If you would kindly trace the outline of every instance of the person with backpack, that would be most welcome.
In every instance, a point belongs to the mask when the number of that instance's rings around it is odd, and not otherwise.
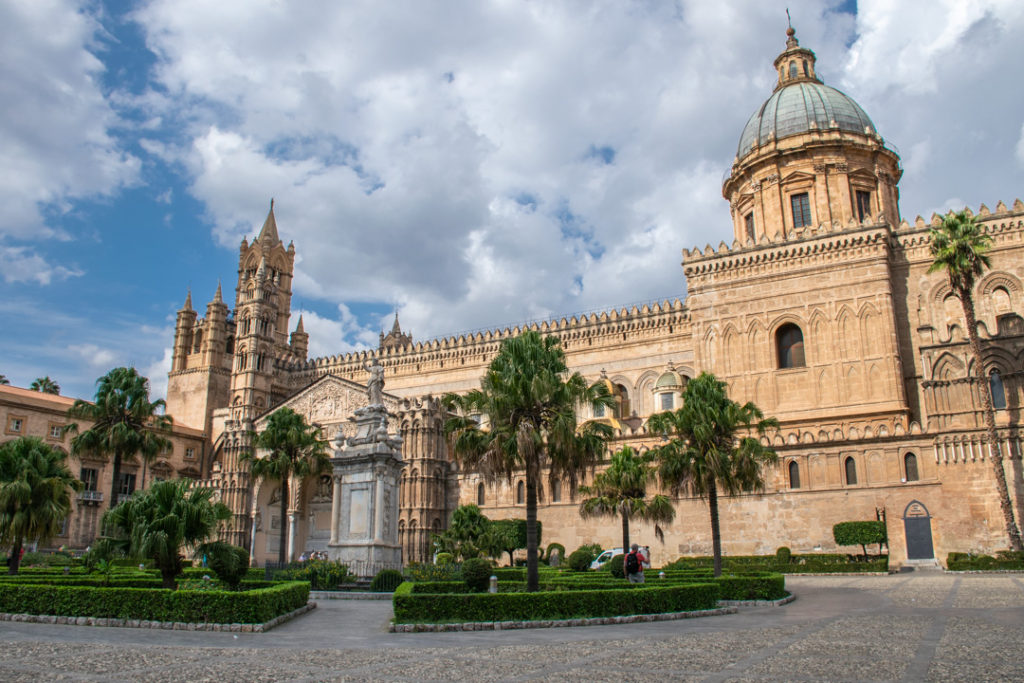
[[[626,576],[630,583],[644,583],[643,566],[643,562],[642,557],[638,551],[639,547],[637,543],[631,544],[631,550],[625,557],[623,566]]]

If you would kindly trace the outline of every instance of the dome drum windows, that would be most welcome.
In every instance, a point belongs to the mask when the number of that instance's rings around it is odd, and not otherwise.
[[[812,220],[810,208],[809,196],[809,192],[803,192],[790,195],[792,218],[794,228],[799,228],[812,225]]]

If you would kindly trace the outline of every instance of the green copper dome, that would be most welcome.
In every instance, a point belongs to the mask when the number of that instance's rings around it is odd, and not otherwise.
[[[813,80],[803,80],[778,89],[773,94],[748,121],[740,138],[737,154],[739,159],[759,146],[773,139],[781,139],[815,130],[835,129],[863,134],[875,135],[876,130],[870,118],[854,100],[838,90]]]

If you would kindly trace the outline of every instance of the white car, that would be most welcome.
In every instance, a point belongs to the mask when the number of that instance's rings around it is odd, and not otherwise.
[[[590,565],[590,569],[595,570],[601,569],[606,563],[616,556],[624,554],[622,548],[617,548],[603,551]]]

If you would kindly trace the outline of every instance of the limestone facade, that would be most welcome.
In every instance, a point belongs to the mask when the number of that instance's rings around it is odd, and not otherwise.
[[[960,311],[942,273],[929,273],[929,228],[941,219],[902,221],[899,202],[900,158],[853,100],[817,79],[815,57],[789,33],[785,49],[774,62],[779,80],[772,95],[747,124],[723,191],[733,218],[733,241],[681,252],[686,298],[530,324],[528,328],[559,337],[571,370],[609,382],[618,406],[602,415],[586,407],[581,419],[605,419],[616,428],[612,450],[628,444],[643,451],[659,443],[644,431],[648,415],[678,406],[686,380],[706,369],[727,381],[733,399],[753,402],[782,423],[772,439],[780,457],[764,493],[720,500],[723,541],[726,554],[771,552],[784,544],[796,552],[835,550],[830,528],[839,521],[885,518],[894,564],[927,553],[941,559],[950,551],[993,551],[1006,547],[989,455],[982,445],[984,426]],[[403,443],[397,536],[406,562],[430,558],[430,535],[442,529],[458,504],[477,502],[491,519],[525,516],[518,479],[492,487],[451,459],[443,434],[439,395],[473,389],[504,339],[523,331],[518,327],[417,342],[397,322],[377,349],[310,360],[302,320],[287,339],[294,247],[282,247],[272,208],[257,239],[242,244],[233,317],[217,294],[200,320],[188,301],[178,317],[168,398],[169,414],[209,435],[216,470],[208,481],[236,511],[231,540],[248,545],[268,493],[251,482],[237,460],[258,420],[281,403],[307,405],[306,416],[327,430],[359,407],[344,397],[365,392],[366,364],[375,358],[385,370],[387,396]],[[1024,202],[977,210],[992,241],[991,268],[976,286],[976,305],[1007,473],[1015,500],[1022,500],[1020,408],[1024,392],[1024,292]],[[620,534],[616,520],[580,520],[573,492],[559,482],[545,482],[539,513],[546,543],[615,545]],[[643,524],[631,534],[651,546],[656,564],[685,554],[711,551],[706,503],[683,497],[662,545]],[[296,519],[310,519],[314,482],[293,487]],[[929,548],[916,536],[908,548],[904,520],[927,520]],[[299,523],[295,552],[316,547],[319,531]],[[314,411],[312,394],[336,403],[330,417]],[[256,560],[269,558],[270,538],[255,537]]]

